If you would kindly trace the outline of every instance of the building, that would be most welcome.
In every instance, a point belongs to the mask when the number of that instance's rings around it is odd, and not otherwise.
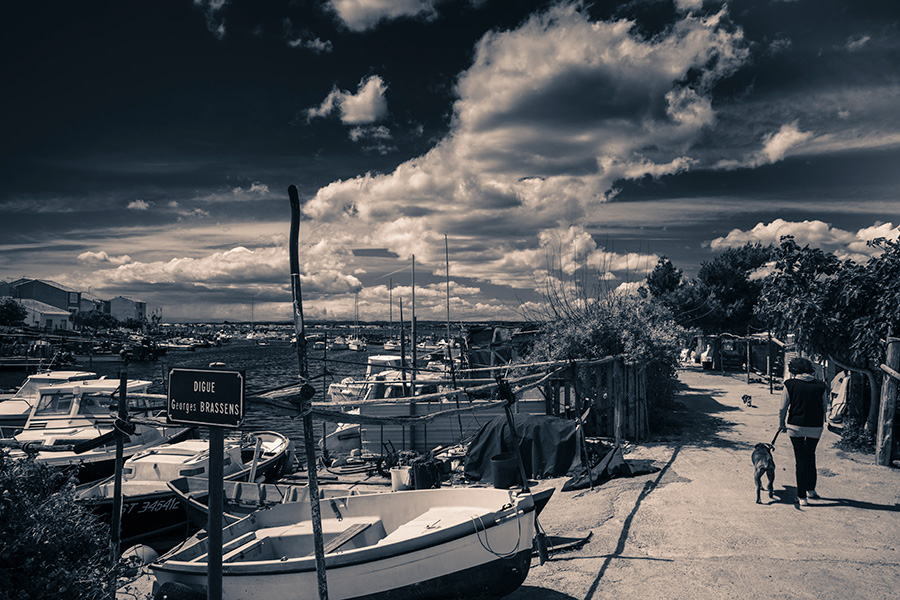
[[[37,300],[29,299],[17,299],[18,303],[27,311],[27,315],[25,319],[25,325],[30,326],[49,329],[62,329],[69,330],[73,329],[72,316],[70,312]]]
[[[82,293],[80,309],[80,312],[85,313],[96,311],[102,313],[110,313],[110,302],[107,300],[103,300],[97,297],[87,293]]]
[[[34,300],[73,313],[81,310],[81,292],[48,280],[30,279],[24,278],[8,283],[13,290],[12,296],[20,300]]]
[[[109,301],[109,313],[118,320],[123,322],[132,319],[143,321],[146,319],[146,302],[121,296],[117,296]]]

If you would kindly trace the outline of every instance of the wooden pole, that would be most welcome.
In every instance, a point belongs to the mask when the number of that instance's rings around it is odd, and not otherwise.
[[[881,389],[881,400],[879,410],[879,417],[876,441],[876,464],[883,466],[891,466],[893,457],[893,425],[895,416],[897,395],[900,388],[900,380],[895,378],[895,374],[900,368],[900,341],[889,341],[886,353],[886,364],[881,367],[885,373]]]
[[[223,500],[224,492],[223,488],[224,466],[224,427],[209,426],[209,472],[208,479],[209,483],[207,537],[208,548],[207,561],[207,600],[221,600],[223,593],[222,543],[223,535]]]
[[[124,422],[128,418],[127,401],[127,390],[128,376],[126,370],[121,370],[120,375],[118,409],[118,416],[115,439],[115,467],[111,533],[110,550],[112,565],[118,561],[120,552],[121,532],[121,517],[123,501],[122,494],[122,479],[124,459],[124,439],[125,433],[118,428],[118,421]]]
[[[623,443],[624,431],[624,401],[624,386],[621,361],[616,361],[613,365],[613,383],[612,387],[614,400],[615,444],[620,447]]]
[[[312,394],[303,394],[301,398],[301,409],[308,474],[308,487],[312,525],[319,600],[328,600],[327,576],[324,555],[324,542],[320,508],[314,436],[312,424],[311,405]],[[302,296],[300,287],[298,246],[299,234],[300,210],[299,196],[296,186],[292,185],[288,188],[291,210],[291,221],[289,247],[294,319],[295,330],[297,338],[297,349],[300,377],[306,382],[309,377],[302,307]]]

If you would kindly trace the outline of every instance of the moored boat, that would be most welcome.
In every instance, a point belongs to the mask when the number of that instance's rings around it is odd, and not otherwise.
[[[165,549],[184,539],[188,524],[188,514],[172,489],[167,485],[170,480],[188,476],[206,479],[209,466],[209,444],[207,440],[192,439],[156,447],[134,455],[123,465],[122,492],[123,498],[121,528],[122,544],[127,545],[141,543]],[[290,466],[293,459],[293,446],[289,439],[275,432],[254,432],[242,440],[229,440],[224,447],[223,476],[226,481],[245,480],[252,475],[255,480],[274,480],[287,470],[284,465]],[[109,521],[112,513],[114,479],[110,477],[99,482],[79,487],[74,500]]]
[[[223,523],[227,526],[258,510],[268,508],[279,504],[309,501],[307,484],[245,482],[241,481],[224,481],[223,486]],[[208,479],[196,477],[181,477],[168,482],[168,486],[173,492],[187,512],[189,518],[196,526],[207,528],[209,509],[208,503],[209,491]],[[353,495],[359,493],[343,487],[339,489],[319,487],[319,498]]]
[[[331,510],[322,511],[335,516],[321,519],[325,548],[324,558],[329,598],[340,600],[363,598],[402,598],[410,600],[506,595],[519,587],[528,574],[531,558],[535,508],[531,494],[488,488],[443,488],[330,498],[325,502]],[[301,600],[318,598],[318,590],[309,503],[285,503],[254,513],[222,530],[222,598],[252,600],[290,597]],[[208,545],[206,537],[196,536],[150,565],[160,585],[171,582],[202,590],[206,588]]]
[[[34,446],[54,446],[66,449],[56,450],[43,449],[34,453],[35,460],[53,467],[77,469],[78,480],[82,483],[98,480],[113,474],[115,455],[115,413],[111,411],[112,397],[119,387],[120,381],[108,379],[97,379],[71,382],[41,388],[39,401],[32,408],[24,428],[12,438],[16,443]],[[135,424],[134,432],[128,434],[123,448],[126,459],[141,451],[187,438],[193,431],[192,427],[142,424]],[[127,396],[132,394],[145,392],[152,382],[144,380],[128,380],[126,395],[130,410],[152,411],[149,401],[141,397]],[[23,457],[25,450],[12,450],[10,456]]]
[[[38,402],[40,389],[50,386],[69,382],[100,379],[96,373],[88,371],[81,371],[68,370],[64,371],[48,371],[28,376],[15,393],[0,395],[0,438],[10,437],[25,425],[32,408]]]

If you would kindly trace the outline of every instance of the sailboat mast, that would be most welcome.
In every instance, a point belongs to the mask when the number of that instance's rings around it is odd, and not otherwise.
[[[447,342],[449,345],[451,341],[450,312],[450,285],[449,262],[449,256],[448,237],[446,232],[445,234],[445,255],[446,277],[446,300],[447,322]]]
[[[411,341],[412,363],[411,381],[413,382],[413,391],[412,395],[415,395],[415,389],[414,384],[416,379],[417,357],[417,324],[415,310],[416,306],[415,301],[415,256],[412,254],[412,293],[411,297],[412,307]]]

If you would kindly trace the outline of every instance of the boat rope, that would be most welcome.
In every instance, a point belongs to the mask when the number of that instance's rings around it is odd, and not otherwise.
[[[512,558],[518,553],[521,537],[521,519],[516,509],[514,509],[518,532],[517,533],[515,546],[510,551],[506,553],[495,551],[491,546],[487,532],[487,528],[480,515],[473,515],[470,517],[475,527],[476,537],[483,548],[488,552],[499,558],[504,559]],[[479,522],[485,534],[483,541],[478,527]]]

